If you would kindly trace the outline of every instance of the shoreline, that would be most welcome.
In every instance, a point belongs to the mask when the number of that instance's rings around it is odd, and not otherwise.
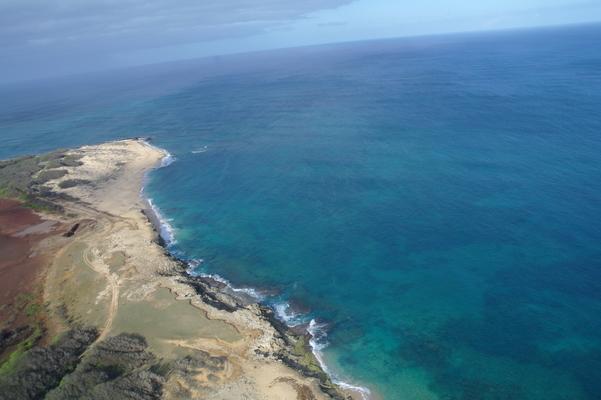
[[[190,278],[204,278],[211,288],[223,292],[224,287],[228,289],[227,295],[234,297],[236,301],[242,304],[248,304],[249,299],[263,307],[267,308],[270,312],[263,312],[263,317],[269,320],[276,330],[285,331],[289,334],[293,333],[293,329],[299,326],[309,337],[309,344],[313,354],[323,372],[331,379],[332,383],[346,391],[356,393],[364,400],[371,400],[371,389],[340,380],[327,366],[323,358],[322,350],[328,345],[318,345],[318,335],[327,336],[326,331],[318,332],[324,329],[322,324],[318,324],[316,320],[312,319],[308,322],[301,322],[292,326],[289,322],[299,317],[300,313],[292,313],[287,315],[286,311],[290,306],[287,302],[283,303],[281,310],[274,306],[264,303],[268,296],[262,295],[255,288],[236,288],[226,279],[217,274],[194,274],[191,262],[184,259],[172,252],[169,247],[176,244],[175,230],[161,210],[146,193],[146,187],[151,171],[167,167],[175,162],[176,158],[166,150],[150,143],[150,138],[142,140],[145,144],[161,152],[165,155],[158,166],[147,171],[139,194],[148,207],[142,211],[152,226],[158,238],[157,242],[165,251],[167,255],[186,267],[183,273]],[[216,299],[211,299],[220,307],[229,308],[228,304],[222,303]],[[289,365],[305,375],[307,371],[295,365]],[[243,297],[238,292],[244,293]]]
[[[208,278],[192,277],[186,273],[188,265],[159,246],[157,234],[149,220],[141,190],[148,172],[167,161],[163,152],[138,139],[128,139],[0,162],[0,194],[36,210],[44,221],[40,226],[26,223],[17,233],[27,236],[46,228],[51,221],[65,227],[33,245],[32,252],[48,252],[48,261],[34,294],[39,303],[27,307],[27,312],[38,310],[41,327],[35,331],[18,329],[7,347],[0,343],[4,355],[0,362],[0,393],[13,393],[20,398],[78,398],[98,390],[112,393],[111,398],[124,398],[130,393],[139,393],[136,398],[176,400],[193,398],[223,400],[235,398],[319,400],[349,398],[318,366],[307,349],[305,337],[295,337],[278,325],[270,310],[253,302],[244,303],[220,290],[226,285]],[[52,362],[39,362],[41,354]]]
[[[266,304],[260,293],[251,288],[236,288],[220,276],[190,273],[195,263],[170,251],[176,237],[168,221],[144,191],[150,172],[174,161],[173,156],[139,137],[4,161],[0,165],[0,196],[17,199],[43,219],[41,225],[24,226],[19,234],[28,235],[52,224],[63,227],[34,245],[32,252],[47,252],[48,260],[34,294],[39,301],[37,319],[43,324],[34,336],[15,336],[13,349],[0,346],[4,358],[0,362],[0,391],[24,393],[34,389],[33,398],[43,398],[48,394],[85,394],[99,387],[114,392],[113,398],[122,398],[125,391],[148,392],[141,398],[176,400],[189,398],[227,400],[231,398],[321,400],[357,400],[366,398],[364,393],[328,374],[311,329],[317,325],[290,327],[281,319],[276,308]],[[39,370],[47,367],[36,358],[39,353],[49,353],[56,363],[51,374]],[[98,375],[95,365],[107,365],[111,373]],[[78,346],[70,347],[74,339]]]

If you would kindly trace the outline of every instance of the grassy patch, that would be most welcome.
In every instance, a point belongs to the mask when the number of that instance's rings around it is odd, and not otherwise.
[[[25,312],[28,317],[36,317],[40,312],[42,308],[40,304],[36,303],[31,303],[26,307]]]
[[[37,212],[53,213],[61,211],[62,209],[61,207],[49,202],[44,201],[36,198],[28,198],[23,201],[23,206],[31,209]]]
[[[33,293],[27,292],[23,293],[20,293],[16,298],[15,302],[16,306],[20,308],[25,306],[34,300],[34,296]]]
[[[42,328],[38,325],[36,325],[34,332],[27,338],[17,345],[15,350],[11,353],[7,360],[0,366],[0,375],[7,375],[12,373],[15,369],[23,355],[36,344],[36,343],[42,336],[43,332]]]
[[[0,375],[7,375],[13,372],[16,366],[26,350],[23,346],[19,346],[18,348],[11,353],[9,357],[0,367]]]
[[[17,296],[15,301],[15,305],[18,310],[24,310],[27,317],[32,318],[38,317],[43,309],[42,305],[36,301],[35,295],[31,291],[26,293],[21,293]]]
[[[0,161],[0,197],[20,200],[28,207],[36,211],[47,212],[58,212],[62,211],[61,207],[54,204],[52,194],[43,184],[51,180],[59,178],[67,174],[67,170],[60,167],[76,167],[81,165],[80,156],[72,155],[66,155],[60,151],[38,156],[28,156],[15,159]]]
[[[7,187],[0,187],[0,198],[8,198],[9,196],[9,188]]]
[[[18,198],[23,194],[16,189],[11,185],[6,183],[4,185],[0,185],[0,198],[15,199],[20,199]]]

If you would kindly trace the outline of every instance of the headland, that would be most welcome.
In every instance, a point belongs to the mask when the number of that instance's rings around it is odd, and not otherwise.
[[[0,162],[0,246],[3,256],[0,266],[2,293],[0,349],[0,398],[24,399],[37,398],[60,399],[88,396],[94,398],[176,399],[204,398],[217,399],[347,399],[359,396],[336,386],[322,369],[310,346],[310,336],[302,330],[293,331],[277,320],[272,310],[227,290],[221,282],[187,274],[187,265],[170,254],[161,243],[156,217],[141,193],[145,175],[169,155],[142,139],[129,139]]]

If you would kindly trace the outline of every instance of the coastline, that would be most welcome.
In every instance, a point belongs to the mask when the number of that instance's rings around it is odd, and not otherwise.
[[[148,206],[144,212],[156,233],[159,245],[164,248],[167,253],[179,263],[187,266],[184,273],[188,277],[202,279],[213,290],[221,291],[225,289],[229,291],[227,295],[232,296],[240,304],[260,303],[264,302],[266,296],[260,294],[254,288],[236,288],[226,279],[219,275],[211,274],[194,274],[190,262],[183,259],[172,253],[169,248],[177,243],[175,235],[175,230],[161,210],[146,193],[146,182],[151,171],[150,169],[146,175],[140,193]],[[325,346],[318,343],[318,337],[327,335],[322,325],[318,324],[315,319],[311,319],[308,323],[302,322],[295,324],[288,323],[299,317],[296,313],[288,314],[285,309],[290,306],[286,303],[281,310],[264,304],[261,309],[264,318],[269,320],[276,330],[281,331],[283,335],[300,335],[294,328],[300,325],[302,330],[309,336],[308,342],[312,352],[322,371],[328,376],[332,383],[346,391],[359,395],[362,400],[371,400],[371,391],[367,388],[340,380],[328,368],[323,358],[322,351]],[[165,154],[159,165],[153,169],[165,168],[174,163],[177,159],[166,150],[151,144],[149,139],[144,139],[145,144]],[[301,374],[307,374],[307,370],[292,363],[288,366],[298,369]],[[221,303],[213,299],[217,307],[228,307],[228,303]]]
[[[94,388],[78,388],[90,381],[76,376],[89,373],[88,359],[99,357],[99,351],[110,343],[130,348],[132,340],[148,354],[141,365],[146,372],[147,386],[153,387],[155,398],[239,398],[358,399],[364,395],[334,383],[322,367],[322,361],[313,353],[312,338],[308,332],[298,333],[280,321],[272,309],[259,303],[247,292],[230,287],[227,281],[208,276],[195,276],[188,273],[190,265],[169,252],[167,244],[161,237],[161,217],[144,197],[143,186],[149,171],[173,161],[168,153],[140,139],[129,139],[63,151],[58,156],[58,162],[48,162],[42,156],[32,176],[37,177],[26,187],[32,200],[45,201],[56,210],[40,212],[46,220],[60,221],[63,226],[71,227],[57,247],[44,278],[43,295],[47,338],[84,337],[77,363],[40,387],[50,393],[81,390],[85,392]],[[122,390],[117,383],[127,378],[128,385],[134,385],[130,375],[140,371],[141,366],[133,367],[129,358],[118,361],[119,377],[103,384],[114,384],[113,390]],[[30,353],[25,352],[11,373],[18,374],[28,370],[22,364],[32,363]],[[55,351],[53,345],[38,351]],[[13,384],[12,390],[27,390]],[[69,384],[52,386],[64,381]],[[23,379],[35,379],[27,374]]]

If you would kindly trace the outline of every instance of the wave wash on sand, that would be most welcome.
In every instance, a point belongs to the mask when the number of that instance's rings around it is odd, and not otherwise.
[[[40,246],[50,252],[38,294],[43,305],[39,310],[40,328],[38,334],[1,348],[0,400],[9,392],[12,399],[51,398],[76,398],[85,395],[118,398],[133,393],[147,399],[227,399],[238,398],[261,399],[344,399],[362,396],[334,384],[312,352],[310,335],[295,333],[278,320],[272,310],[235,293],[224,283],[210,277],[188,275],[188,265],[167,252],[151,222],[155,217],[140,194],[146,172],[161,165],[166,153],[141,140],[131,139],[63,151],[56,159],[39,158],[12,160],[8,163],[22,169],[29,162],[32,180],[18,194],[39,207],[45,226],[54,222],[64,228],[42,240]],[[22,231],[25,236],[37,229]]]

